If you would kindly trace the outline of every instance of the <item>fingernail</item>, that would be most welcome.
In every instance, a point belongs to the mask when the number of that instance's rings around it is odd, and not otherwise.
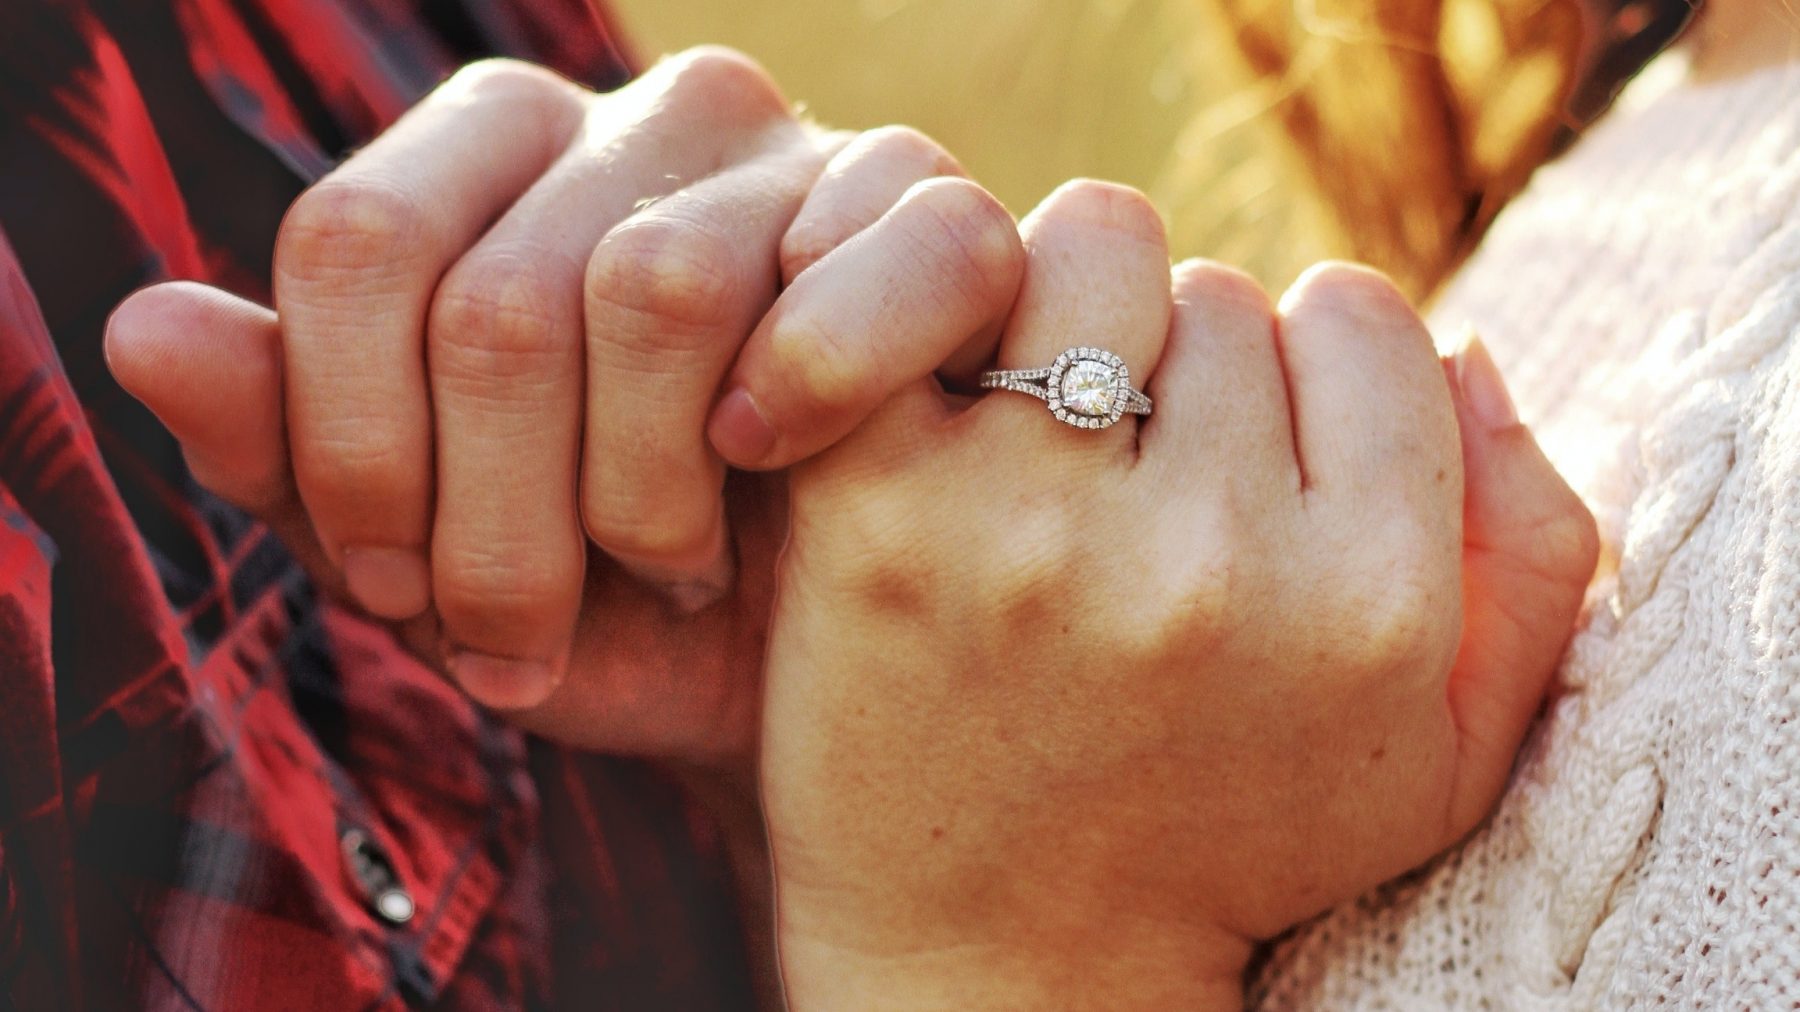
[[[430,576],[428,566],[421,552],[415,549],[363,546],[345,547],[342,553],[342,568],[347,587],[358,603],[373,615],[392,620],[411,618],[426,610],[430,602]]]
[[[774,448],[779,435],[763,414],[755,399],[747,389],[740,387],[729,392],[716,407],[708,427],[708,437],[717,452],[729,462],[744,467],[753,467],[765,459]]]
[[[1471,335],[1457,356],[1456,375],[1465,401],[1478,419],[1491,431],[1519,425],[1518,413],[1499,370],[1481,340]]]
[[[684,614],[699,612],[725,597],[732,587],[736,573],[735,557],[729,542],[725,522],[722,516],[715,528],[705,556],[696,555],[690,563],[677,567],[664,562],[624,559],[619,560],[634,576],[653,587]],[[703,562],[696,572],[695,563]]]
[[[558,681],[555,669],[549,664],[539,661],[500,657],[473,651],[462,651],[451,654],[447,662],[450,673],[468,694],[481,704],[498,709],[509,710],[525,709],[542,703],[553,691]]]
[[[729,552],[722,551],[708,571],[693,579],[666,584],[663,589],[665,593],[683,613],[696,613],[721,600],[729,592],[735,573],[735,565]]]
[[[724,588],[702,581],[669,585],[663,588],[664,592],[681,612],[688,614],[696,613],[703,610],[719,600],[724,595]]]

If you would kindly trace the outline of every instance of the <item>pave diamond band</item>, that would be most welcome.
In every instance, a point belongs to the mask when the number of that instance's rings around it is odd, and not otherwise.
[[[1060,421],[1077,428],[1102,429],[1117,423],[1124,414],[1150,415],[1152,410],[1151,399],[1131,387],[1128,368],[1118,356],[1098,348],[1078,347],[1063,352],[1049,368],[986,371],[980,378],[981,388],[1023,393],[1046,401],[1053,415]]]

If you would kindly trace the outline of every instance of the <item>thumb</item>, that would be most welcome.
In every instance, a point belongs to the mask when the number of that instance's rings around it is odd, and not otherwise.
[[[1478,338],[1473,338],[1446,364],[1461,429],[1465,468],[1464,533],[1464,631],[1449,687],[1449,703],[1459,731],[1460,758],[1451,814],[1451,833],[1460,838],[1483,818],[1506,783],[1517,748],[1537,710],[1570,635],[1598,557],[1596,524],[1583,502],[1562,479],[1517,417],[1499,370]]]
[[[285,439],[280,338],[274,312],[223,291],[190,281],[153,285],[131,295],[115,310],[107,324],[104,355],[119,384],[148,407],[178,440],[195,479],[215,493],[264,520],[314,574],[322,573],[317,543],[293,483]]]

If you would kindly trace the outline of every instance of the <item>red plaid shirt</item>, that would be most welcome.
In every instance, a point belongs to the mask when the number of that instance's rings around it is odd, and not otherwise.
[[[0,1007],[26,1010],[466,1008],[549,1007],[692,1010],[749,1005],[746,963],[716,833],[696,809],[650,768],[533,743],[479,711],[372,625],[324,603],[267,530],[193,484],[169,435],[110,379],[100,354],[103,320],[125,294],[151,280],[198,278],[266,302],[275,224],[300,189],[464,61],[497,52],[533,59],[597,87],[619,83],[625,70],[601,20],[576,0],[0,0]]]

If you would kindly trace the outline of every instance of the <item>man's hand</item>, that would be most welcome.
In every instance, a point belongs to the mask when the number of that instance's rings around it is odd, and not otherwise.
[[[1153,417],[1095,432],[1062,426],[1034,399],[1005,391],[961,403],[926,381],[901,392],[849,438],[793,472],[793,527],[770,646],[763,769],[787,988],[794,1008],[1235,1008],[1250,945],[1425,860],[1470,832],[1495,800],[1576,614],[1596,553],[1593,522],[1516,421],[1491,361],[1472,347],[1447,381],[1424,327],[1392,285],[1369,270],[1332,265],[1309,273],[1275,306],[1250,278],[1213,264],[1185,263],[1170,277],[1161,225],[1143,197],[1115,187],[1075,183],[1054,195],[1025,221],[1029,258],[1021,298],[998,351],[1001,368],[1044,367],[1064,348],[1095,343],[1118,353],[1156,402]]]
[[[975,333],[996,333],[1015,294],[1023,257],[1013,220],[935,145],[909,130],[879,130],[848,142],[802,125],[763,72],[738,54],[707,48],[669,59],[620,92],[596,96],[534,66],[492,61],[467,68],[297,201],[277,238],[274,312],[194,284],[161,285],[137,294],[114,315],[107,349],[117,377],[175,432],[199,480],[268,521],[325,584],[402,627],[421,653],[441,660],[476,699],[511,710],[527,726],[588,747],[685,757],[745,754],[754,734],[774,556],[786,534],[782,479],[745,477],[725,488],[725,465],[706,437],[760,445],[752,464],[776,468],[837,438],[897,387],[931,373]]]

